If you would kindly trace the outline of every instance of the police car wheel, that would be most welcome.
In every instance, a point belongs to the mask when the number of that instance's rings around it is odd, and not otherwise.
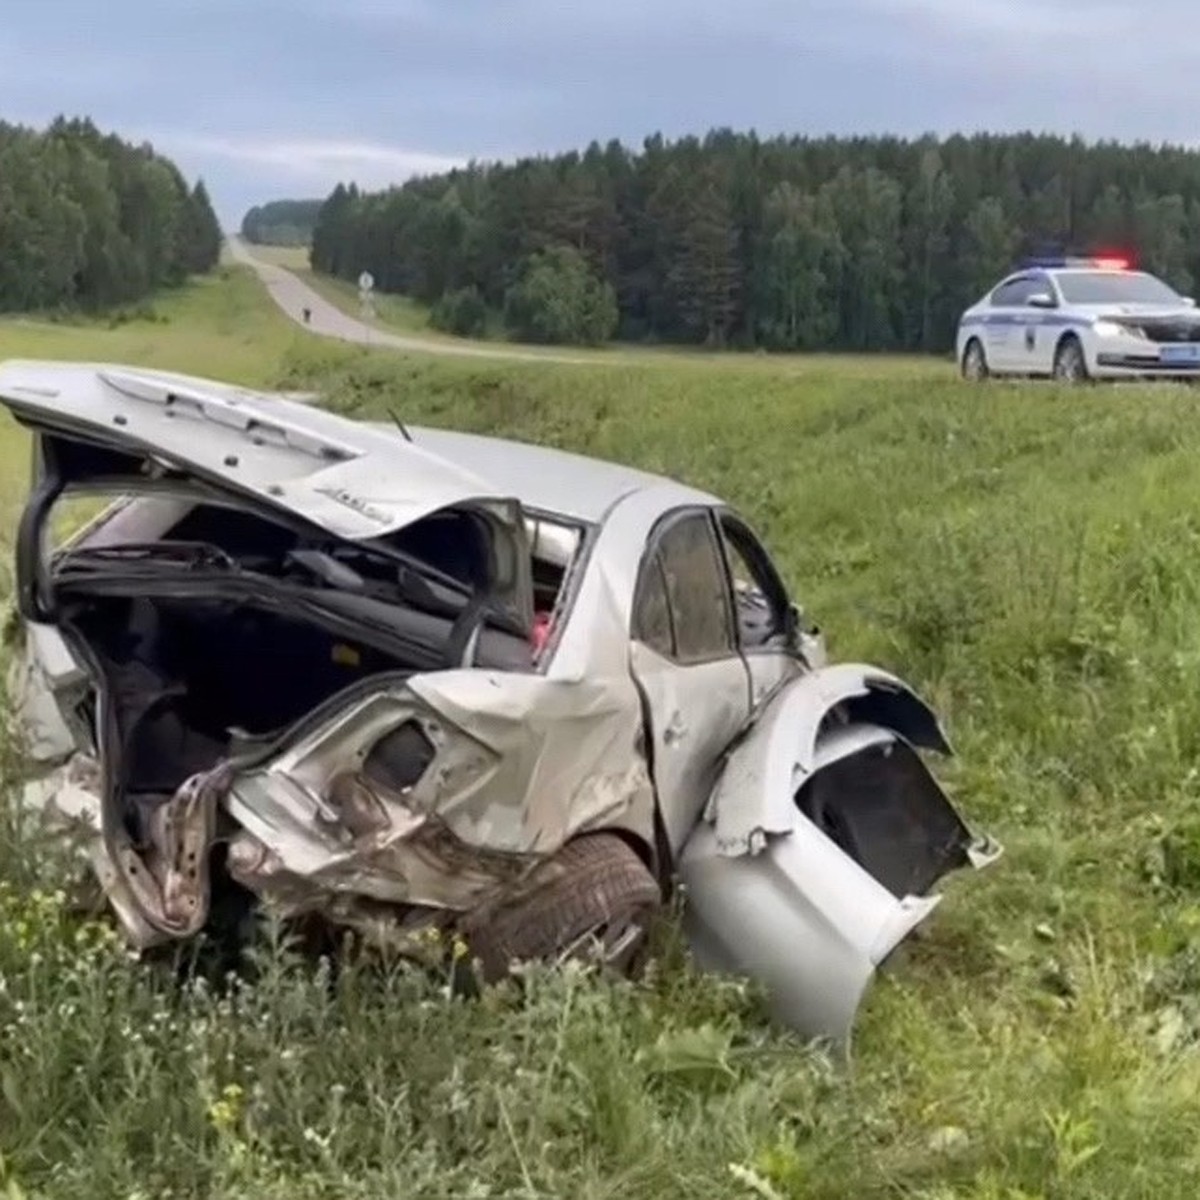
[[[1066,383],[1076,383],[1085,382],[1088,378],[1088,372],[1082,346],[1076,337],[1071,336],[1064,339],[1056,350],[1053,368],[1053,376],[1056,381]]]
[[[965,380],[972,382],[979,382],[988,378],[989,370],[982,344],[973,338],[967,345],[962,362],[962,375]]]

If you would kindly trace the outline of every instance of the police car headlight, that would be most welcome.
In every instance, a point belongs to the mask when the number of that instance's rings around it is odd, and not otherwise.
[[[1135,338],[1143,336],[1142,331],[1136,327],[1132,327],[1106,320],[1098,320],[1092,325],[1093,332],[1099,337],[1105,338],[1114,337],[1130,337]]]

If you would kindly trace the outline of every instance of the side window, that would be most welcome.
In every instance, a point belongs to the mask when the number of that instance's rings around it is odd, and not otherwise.
[[[1006,306],[1012,303],[1011,298],[1014,289],[1014,285],[1010,283],[1005,283],[996,288],[991,294],[989,300],[990,304],[995,307],[1001,307]]]
[[[1006,307],[1023,305],[1029,292],[1029,280],[1021,278],[1004,283],[992,294],[991,303],[995,306]]]
[[[666,581],[663,573],[660,553],[656,550],[645,559],[640,576],[633,611],[633,636],[664,657],[675,657],[674,634],[667,597]]]
[[[1026,278],[1021,280],[1017,285],[1012,302],[1014,304],[1024,306],[1028,300],[1029,296],[1033,294],[1036,289],[1034,282],[1030,279]]]
[[[788,600],[786,591],[765,550],[748,526],[731,514],[724,513],[719,518],[732,586],[737,631],[741,648],[752,649],[777,643],[786,636],[788,627]]]
[[[723,559],[709,515],[699,511],[671,522],[663,531],[644,560],[634,604],[634,636],[661,653],[683,663],[706,661],[734,653]]]
[[[1029,279],[1027,289],[1023,298],[1023,303],[1028,303],[1031,297],[1039,294],[1047,295],[1056,300],[1056,290],[1049,276],[1039,275]]]

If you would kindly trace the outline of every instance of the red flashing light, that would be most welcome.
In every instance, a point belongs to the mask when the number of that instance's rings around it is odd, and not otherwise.
[[[1094,263],[1096,268],[1104,270],[1123,271],[1129,269],[1130,265],[1129,259],[1125,257],[1113,256],[1104,256],[1095,258]]]

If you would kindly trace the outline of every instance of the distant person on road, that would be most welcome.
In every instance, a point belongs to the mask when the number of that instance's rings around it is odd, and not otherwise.
[[[302,309],[303,320],[305,324],[310,324],[311,310],[306,307]]]

